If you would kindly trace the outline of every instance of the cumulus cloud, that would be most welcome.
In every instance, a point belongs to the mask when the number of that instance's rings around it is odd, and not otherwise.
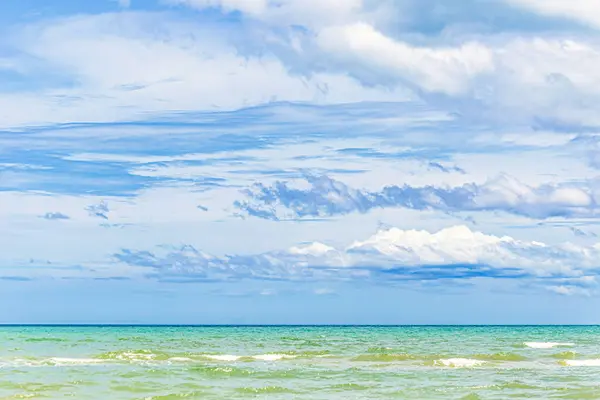
[[[354,188],[327,176],[310,176],[306,178],[307,188],[297,188],[284,181],[278,181],[270,186],[258,183],[243,192],[248,199],[234,202],[236,207],[249,215],[261,218],[276,219],[315,217],[324,217],[347,214],[355,212],[365,213],[375,208],[401,207],[418,210],[465,211],[501,211],[533,218],[566,217],[592,217],[598,214],[596,184],[548,184],[537,186],[530,186],[509,175],[500,175],[481,184],[472,183],[454,187],[421,186],[415,187],[407,185],[399,186],[394,185],[385,187],[380,191],[368,191]]]
[[[597,260],[600,253],[600,245],[581,247],[572,244],[550,245],[539,242],[520,241],[508,236],[500,237],[472,231],[467,226],[453,226],[436,232],[409,230],[395,228],[383,229],[365,240],[355,242],[341,249],[320,243],[309,243],[283,251],[276,251],[254,255],[236,255],[216,257],[187,246],[179,248],[165,247],[151,251],[124,250],[115,255],[116,259],[132,266],[149,268],[152,277],[164,280],[221,280],[244,279],[279,280],[372,280],[397,281],[486,278],[520,278],[533,280],[544,286],[557,287],[593,287],[596,283],[594,276],[598,270]]]

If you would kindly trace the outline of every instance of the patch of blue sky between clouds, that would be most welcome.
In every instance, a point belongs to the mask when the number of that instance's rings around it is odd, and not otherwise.
[[[217,175],[222,171],[230,170],[232,175],[299,175],[298,171],[268,167],[268,159],[258,151],[305,143],[309,155],[311,146],[318,149],[319,141],[327,138],[340,140],[345,134],[344,124],[350,120],[364,126],[354,132],[355,140],[369,134],[386,135],[376,124],[388,123],[388,131],[400,123],[405,129],[426,119],[426,116],[406,113],[400,121],[388,120],[400,107],[383,108],[367,117],[364,112],[376,109],[375,105],[358,106],[324,109],[287,104],[248,109],[233,113],[214,113],[179,116],[177,122],[160,121],[120,124],[98,124],[59,126],[45,129],[33,129],[23,133],[6,132],[0,136],[3,147],[0,157],[3,179],[0,183],[1,190],[34,190],[70,194],[86,194],[110,196],[132,196],[138,191],[149,187],[184,182],[207,188],[227,186],[227,179]],[[169,175],[168,171],[163,176],[152,172],[163,170],[190,170],[189,174]],[[329,170],[344,173],[344,169],[332,165]],[[406,151],[403,157],[412,158],[420,156]],[[299,168],[306,168],[310,163],[299,164]],[[194,170],[207,172],[194,174]],[[434,120],[429,120],[428,125],[434,124]],[[362,114],[361,121],[356,114]]]

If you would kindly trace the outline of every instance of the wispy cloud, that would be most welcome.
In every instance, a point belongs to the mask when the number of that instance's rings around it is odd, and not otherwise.
[[[87,207],[86,206],[86,210],[90,216],[97,217],[107,220],[108,220],[108,214],[110,211],[108,205],[105,201],[103,201],[98,204],[94,204]]]
[[[15,282],[28,282],[33,281],[33,279],[28,277],[16,276],[0,276],[0,280],[10,281]]]
[[[456,187],[441,187],[429,186],[415,187],[407,185],[399,186],[387,186],[376,192],[356,189],[327,176],[307,176],[306,181],[309,187],[305,189],[294,188],[287,182],[279,181],[270,186],[258,183],[251,188],[243,191],[249,200],[236,201],[235,206],[249,215],[261,218],[273,219],[288,218],[321,217],[348,214],[354,212],[365,213],[375,208],[401,207],[418,210],[465,211],[500,211],[540,219],[552,217],[595,217],[598,213],[594,194],[595,182],[587,184],[549,184],[537,186],[529,186],[510,176],[502,175],[481,184],[472,183]]]
[[[428,165],[429,168],[434,169],[440,170],[440,171],[448,173],[457,172],[463,174],[466,172],[463,169],[456,166],[445,166],[438,162],[429,162]]]
[[[49,220],[66,220],[70,219],[69,216],[59,212],[49,212],[40,217]]]

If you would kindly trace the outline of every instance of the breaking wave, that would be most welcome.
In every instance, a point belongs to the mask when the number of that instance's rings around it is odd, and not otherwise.
[[[587,360],[561,360],[559,363],[564,366],[579,367],[600,367],[600,359],[589,359]]]
[[[576,345],[574,343],[554,342],[525,342],[524,344],[526,347],[538,349],[550,349],[556,347],[571,347]]]
[[[452,358],[448,359],[444,359],[434,360],[432,366],[440,366],[456,368],[471,368],[480,366],[486,363],[485,361],[475,359],[463,358]]]

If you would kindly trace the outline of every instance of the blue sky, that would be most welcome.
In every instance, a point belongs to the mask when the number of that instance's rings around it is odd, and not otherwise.
[[[503,0],[207,0],[53,1],[4,1],[0,6],[0,278],[1,323],[359,323],[371,324],[504,323],[600,323],[600,175],[600,13],[597,1]]]

